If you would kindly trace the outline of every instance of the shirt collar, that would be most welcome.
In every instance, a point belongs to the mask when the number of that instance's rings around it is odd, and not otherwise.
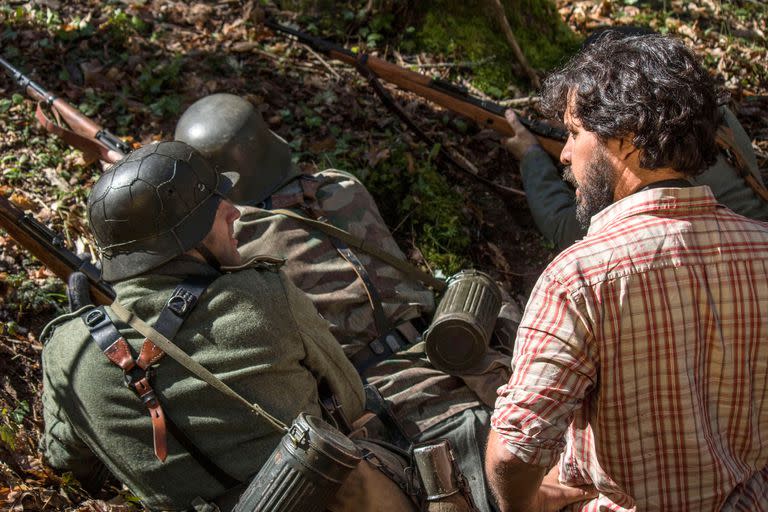
[[[709,187],[705,185],[696,187],[676,188],[656,188],[632,194],[614,203],[592,217],[587,235],[592,235],[606,229],[609,225],[632,216],[651,213],[657,213],[674,210],[678,212],[701,212],[714,210],[718,204]]]

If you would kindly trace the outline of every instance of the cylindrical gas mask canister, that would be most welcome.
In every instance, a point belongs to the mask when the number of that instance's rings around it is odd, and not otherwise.
[[[234,510],[236,512],[321,512],[337,492],[346,478],[362,459],[360,451],[350,439],[330,425],[319,418],[302,413],[294,422],[277,447],[243,494]]]
[[[474,270],[464,270],[449,278],[446,291],[437,308],[431,324],[424,336],[427,356],[436,368],[450,374],[462,373],[476,365],[486,352],[501,305],[501,292],[491,277],[484,273]]]

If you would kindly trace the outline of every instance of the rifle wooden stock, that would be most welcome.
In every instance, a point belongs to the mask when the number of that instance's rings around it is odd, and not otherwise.
[[[113,163],[121,158],[131,151],[131,147],[119,138],[84,115],[62,98],[57,97],[26,76],[0,56],[0,63],[29,97],[37,102],[36,117],[46,130],[59,136],[68,144],[77,148],[84,152],[88,158],[100,158],[105,161]],[[43,110],[43,104],[54,112],[56,120],[51,120]],[[62,127],[61,120],[66,125]]]
[[[271,20],[267,20],[266,25],[274,30],[295,36],[302,42],[332,58],[356,67],[366,66],[379,78],[395,85],[401,89],[418,95],[443,107],[473,120],[482,127],[490,128],[505,136],[513,136],[514,132],[504,117],[505,108],[498,104],[471,96],[456,86],[407,69],[379,58],[363,54],[356,54],[340,46],[281,25]],[[541,122],[520,117],[521,121],[537,138],[542,148],[558,160],[567,136],[564,130]]]
[[[100,272],[92,264],[83,261],[76,255],[64,247],[61,237],[51,230],[15,206],[7,199],[0,195],[0,226],[7,231],[9,235],[36,257],[57,276],[66,282],[70,274],[77,271],[83,272],[89,280],[91,296],[96,303],[107,305],[113,302],[115,295],[111,287],[100,278]]]

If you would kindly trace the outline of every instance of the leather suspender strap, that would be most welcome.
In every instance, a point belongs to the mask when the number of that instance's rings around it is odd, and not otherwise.
[[[339,253],[353,268],[353,269],[362,282],[372,309],[374,321],[378,335],[382,336],[390,330],[391,324],[384,311],[380,294],[371,279],[364,265],[353,251],[342,241],[336,238],[330,237],[331,242]]]
[[[191,313],[202,294],[211,282],[211,278],[193,277],[188,277],[174,290],[160,314],[155,324],[156,329],[168,338],[173,338],[178,332],[186,319]],[[198,447],[168,415],[167,417],[168,429],[185,450],[194,458],[199,465],[223,486],[228,489],[240,484],[240,480],[234,478],[225,471],[203,452]],[[144,346],[151,345],[161,357],[166,354],[145,334]],[[145,355],[145,351],[143,347],[139,359],[139,364]]]
[[[274,428],[281,433],[288,433],[288,427],[281,421],[268,413],[256,403],[252,403],[248,401],[179,348],[170,340],[136,316],[116,300],[110,306],[120,320],[126,323],[145,336],[152,339],[166,354],[175,360],[191,373],[221,393],[239,402],[254,413],[264,418]]]
[[[116,328],[107,314],[103,306],[85,312],[81,317],[98,346],[111,362],[122,369],[126,386],[136,393],[149,412],[152,424],[153,432],[154,451],[157,458],[162,461],[166,461],[167,453],[166,427],[168,423],[160,403],[151,385],[152,369],[148,366],[141,366],[134,359],[130,346]],[[163,355],[152,357],[145,357],[143,361],[156,360]],[[147,345],[146,340],[142,349],[142,355]]]
[[[338,227],[328,223],[306,217],[289,210],[281,209],[275,209],[271,212],[295,219],[317,229],[325,234],[342,241],[349,246],[363,251],[397,269],[410,278],[440,291],[444,291],[448,285],[442,280],[438,279],[426,272],[422,271],[411,264],[377,247],[370,245],[363,240]]]
[[[149,411],[152,419],[155,453],[159,460],[164,461],[167,456],[166,428],[198,463],[206,471],[225,488],[232,488],[241,482],[229,475],[200,450],[190,438],[172,421],[171,417],[165,415],[150,383],[154,373],[152,366],[164,356],[164,352],[153,343],[149,337],[145,337],[139,357],[134,361],[130,347],[111,321],[102,306],[84,313],[82,317],[94,340],[112,362],[123,369],[127,386],[138,394]],[[185,280],[174,291],[161,312],[156,323],[158,330],[170,337],[175,336],[210,282],[210,279],[194,277]]]

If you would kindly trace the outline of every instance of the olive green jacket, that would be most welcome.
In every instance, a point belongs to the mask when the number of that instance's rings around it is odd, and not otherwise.
[[[168,297],[184,275],[211,275],[214,279],[174,339],[175,344],[247,399],[257,403],[288,425],[302,411],[319,416],[318,381],[324,379],[339,398],[347,415],[354,419],[362,413],[364,401],[361,380],[307,297],[274,267],[248,268],[220,276],[210,266],[184,259],[171,262],[152,274],[130,279],[115,285],[119,301],[148,323],[154,322]],[[150,416],[135,394],[122,384],[122,373],[98,348],[81,319],[75,314],[56,319],[45,331],[43,357],[44,387],[43,397],[45,424],[44,453],[50,465],[59,470],[70,471],[85,484],[100,485],[105,466],[151,509],[186,509],[194,498],[212,499],[226,490],[197,464],[172,436],[168,435],[168,459],[163,463],[154,457]],[[167,355],[158,365],[154,385],[165,411],[195,444],[219,466],[237,479],[245,480],[257,472],[283,435],[237,402],[194,377]],[[144,338],[118,320],[117,327],[137,352]]]
[[[532,215],[537,226],[544,236],[562,250],[586,234],[586,229],[580,226],[575,215],[575,195],[573,190],[561,177],[550,157],[539,147],[531,149],[523,158],[520,164],[524,188]],[[759,197],[740,176],[735,168],[730,165],[721,152],[714,165],[690,180],[695,186],[708,185],[719,202],[741,215],[763,221],[768,221],[768,204]],[[746,157],[752,174],[762,183],[756,159],[749,137],[730,110],[722,108],[724,122],[732,129],[738,147]]]

